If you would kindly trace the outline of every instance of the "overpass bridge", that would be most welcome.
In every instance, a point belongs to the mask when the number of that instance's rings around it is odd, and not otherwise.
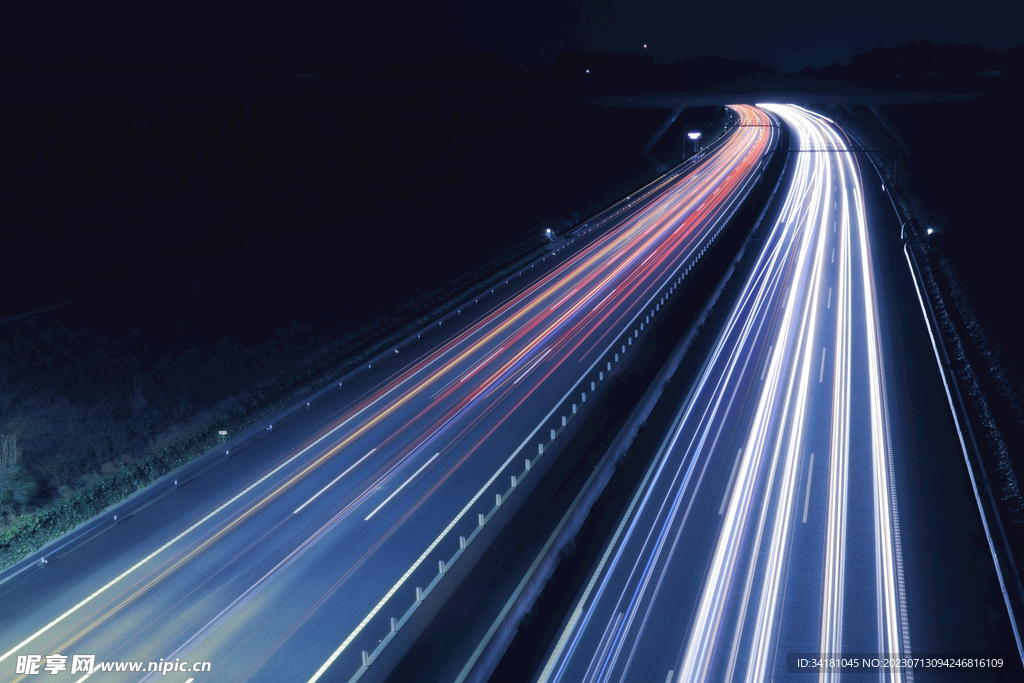
[[[711,87],[686,91],[660,91],[594,96],[587,99],[589,103],[600,106],[662,108],[670,112],[644,145],[642,152],[646,157],[686,108],[723,106],[729,104],[754,104],[766,102],[788,103],[806,107],[821,105],[844,108],[852,115],[854,107],[866,107],[875,115],[907,156],[911,149],[881,108],[885,106],[940,103],[971,100],[982,97],[981,93],[973,92],[875,88],[837,81],[827,81],[791,76],[755,76]]]

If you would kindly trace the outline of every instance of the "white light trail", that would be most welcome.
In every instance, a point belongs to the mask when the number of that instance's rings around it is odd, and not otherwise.
[[[796,146],[809,153],[792,154],[793,180],[774,225],[686,404],[679,413],[656,472],[644,484],[611,543],[542,672],[539,681],[638,681],[653,673],[642,669],[648,656],[669,653],[652,672],[676,681],[743,680],[751,683],[778,679],[796,637],[806,652],[841,653],[852,639],[875,646],[883,657],[910,655],[903,592],[885,402],[885,389],[867,224],[859,169],[841,131],[827,119],[793,106],[764,105],[788,122]],[[665,643],[662,632],[644,632],[648,622],[663,626],[674,608],[685,625],[683,642]],[[795,578],[790,572],[797,548],[821,559]],[[817,621],[809,621],[805,606],[791,596],[804,591],[820,597]],[[687,582],[700,587],[692,604],[676,604],[664,591],[685,592]],[[686,545],[710,530],[715,540],[696,557]],[[874,586],[852,610],[852,587]],[[685,528],[703,506],[711,508],[699,521],[700,527]],[[817,455],[821,486],[811,486]],[[820,681],[839,679],[837,674],[821,673]],[[902,681],[902,673],[891,673],[884,680]],[[871,482],[864,490],[850,488],[860,481]],[[871,500],[870,507],[854,506],[856,500]]]

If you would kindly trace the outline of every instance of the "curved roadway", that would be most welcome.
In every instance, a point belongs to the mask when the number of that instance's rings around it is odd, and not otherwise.
[[[959,615],[978,630],[952,643],[933,638],[931,631],[951,628],[911,617],[937,610],[918,601],[957,603],[949,593],[908,598],[908,586],[944,585],[923,568],[916,540],[908,576],[895,471],[914,477],[901,463],[921,459],[904,449],[926,449],[935,444],[913,430],[930,419],[912,403],[894,401],[915,379],[902,372],[905,315],[920,326],[920,310],[878,304],[895,293],[877,288],[891,277],[878,277],[872,243],[879,236],[868,223],[861,169],[845,134],[829,120],[796,107],[764,105],[784,119],[794,133],[793,181],[785,202],[688,401],[682,406],[614,535],[568,617],[537,678],[543,682],[838,680],[840,671],[795,670],[794,657],[815,658],[823,653],[898,658],[915,654],[915,643],[944,646],[945,654],[1011,655],[1014,646],[997,587],[991,586],[991,560],[964,589],[988,594]],[[871,680],[932,680],[934,672],[889,670]],[[1008,674],[974,670],[970,680],[1011,680]],[[958,562],[938,540],[922,552]],[[915,517],[908,527],[919,537],[927,523]],[[935,455],[945,455],[956,443],[950,438]],[[929,381],[938,383],[932,363]]]
[[[708,160],[624,213],[614,224],[563,249],[555,265],[460,319],[454,333],[397,357],[241,454],[4,593],[0,627],[0,681],[32,680],[32,665],[54,655],[58,672],[46,680],[83,680],[82,671],[72,673],[74,655],[94,655],[97,662],[142,662],[143,673],[94,672],[89,680],[301,681],[346,680],[361,667],[361,651],[372,651],[389,630],[388,618],[401,615],[413,601],[415,587],[427,585],[459,546],[459,536],[469,536],[526,458],[535,456],[556,408],[577,399],[600,379],[620,340],[660,308],[657,297],[686,274],[724,219],[748,189],[776,132],[765,113],[745,105],[734,110],[745,123]],[[144,672],[149,662],[176,662],[168,676]],[[209,662],[209,671],[186,671],[182,663]]]

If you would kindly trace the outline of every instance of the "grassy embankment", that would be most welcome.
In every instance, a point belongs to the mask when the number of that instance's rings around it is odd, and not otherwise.
[[[843,111],[840,122],[872,140],[881,150],[872,155],[893,191],[895,201],[921,234],[929,228],[937,231],[926,261],[926,274],[939,322],[979,445],[1018,568],[1024,567],[1024,505],[1018,477],[1024,465],[1020,457],[1024,444],[1024,365],[1018,320],[1007,312],[1015,309],[1017,258],[1015,250],[1006,248],[1017,224],[1014,180],[1006,171],[1008,161],[1017,157],[1024,143],[1012,136],[994,146],[985,128],[994,111],[1001,111],[1013,96],[1012,83],[1005,83],[980,100],[936,105],[910,105],[886,108],[887,114],[906,140],[912,154],[906,157],[872,115],[860,110],[851,122]]]
[[[0,326],[0,433],[4,438],[0,567],[8,564],[214,445],[219,428],[234,433],[442,310],[470,287],[519,261],[540,245],[541,227],[567,227],[570,208],[584,216],[657,176],[662,164],[637,152],[664,112],[598,109],[545,93],[378,95],[361,104],[332,92],[237,99],[51,104],[7,108],[7,126],[22,133],[14,161],[0,166],[5,188],[13,226],[72,237],[70,247],[53,255],[82,297],[74,305]],[[278,289],[270,307],[258,281],[270,262]],[[279,247],[290,240],[305,250],[333,252],[333,260],[289,253]],[[681,154],[681,140],[671,136],[654,151],[668,159]],[[114,242],[87,249],[77,232],[84,227],[94,240],[106,231]],[[543,181],[566,175],[566,188],[543,188],[529,172],[536,166]],[[76,263],[76,251],[111,276],[99,279]],[[228,281],[217,273],[256,263],[255,271]],[[155,215],[141,230],[158,237],[133,242],[149,212]],[[431,149],[403,155],[415,140]],[[311,282],[304,274],[319,269],[329,274]],[[146,260],[155,277],[134,272]],[[155,261],[151,249],[169,254],[166,262]],[[163,233],[169,229],[180,244],[172,247]],[[395,275],[381,285],[379,271]],[[359,187],[344,185],[361,174]]]

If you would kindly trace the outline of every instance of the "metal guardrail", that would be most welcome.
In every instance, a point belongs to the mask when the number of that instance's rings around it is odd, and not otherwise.
[[[641,201],[703,160],[731,137],[732,133],[740,125],[734,125],[727,130],[725,134],[713,142],[707,147],[674,167],[661,176],[605,209],[590,217],[578,228],[569,234],[574,237],[583,235],[600,226],[617,216],[637,202]]]
[[[476,305],[489,296],[494,296],[503,285],[507,287],[528,272],[545,263],[585,234],[589,233],[643,199],[706,157],[708,152],[729,136],[723,136],[700,155],[684,161],[667,174],[591,217],[587,223],[563,238],[563,244],[525,264],[517,273],[501,280],[481,286],[473,293],[463,298],[463,302],[397,343],[382,344],[382,351],[365,362],[361,362],[333,380],[263,417],[237,435],[151,483],[131,496],[52,541],[0,572],[0,592],[8,590],[30,574],[41,569],[50,562],[64,556],[162,498],[224,460],[272,431],[275,424],[279,426],[303,408],[307,409],[334,390],[372,371],[374,365],[379,367],[449,322],[460,317],[463,309]],[[588,224],[595,219],[599,220],[595,225]]]
[[[387,344],[380,353],[350,369],[337,378],[279,408],[230,439],[167,474],[88,521],[46,544],[38,550],[0,572],[0,593],[12,588],[28,576],[42,569],[50,562],[63,557],[220,464],[230,456],[272,432],[275,424],[279,427],[303,408],[307,409],[333,391],[371,372],[375,364],[379,367],[449,322],[459,318],[463,309],[474,305],[522,278],[523,274],[545,263],[578,239],[604,225],[698,164],[732,136],[725,134],[700,153],[684,161],[662,176],[594,215],[588,221],[565,237],[562,245],[524,265],[518,272],[501,281],[483,286],[463,299],[463,303],[396,343]],[[551,429],[551,438],[538,444],[538,457],[524,462],[524,470],[509,481],[511,485],[484,517],[484,522],[466,540],[466,547],[461,546],[418,597],[425,597],[434,593],[438,583],[507,501],[529,476],[547,449],[549,455],[554,444],[578,414],[563,407],[562,423]],[[672,275],[678,281],[662,285],[662,297],[672,294],[720,234],[751,189],[751,184],[726,218],[691,260],[680,265]],[[367,664],[377,660],[380,651],[409,620],[421,601],[416,601],[400,620],[393,620],[394,629],[374,652],[366,655]],[[606,370],[599,370],[591,382],[593,392],[605,378],[605,372],[621,366],[620,354],[607,351]],[[625,345],[620,344],[623,358],[646,323],[640,323]],[[646,322],[661,309],[665,301],[653,302],[660,294],[654,294],[648,303],[653,303]],[[581,391],[581,400],[577,412],[586,399]],[[563,398],[551,412],[566,402]],[[578,390],[581,379],[571,392]]]
[[[720,233],[721,227],[705,243],[694,257],[679,265],[668,279],[632,318],[624,328],[533,430],[527,438],[513,453],[511,458],[521,457],[529,444],[536,444],[536,453],[522,461],[522,469],[516,474],[509,475],[509,485],[503,493],[495,494],[493,505],[486,512],[478,513],[478,524],[470,536],[459,536],[459,546],[447,561],[439,561],[437,574],[426,587],[416,587],[414,601],[400,618],[391,617],[389,631],[372,652],[362,651],[362,665],[350,679],[350,683],[358,682],[378,659],[428,599],[434,609],[438,609],[457,586],[451,584],[441,595],[437,595],[440,584],[499,514],[502,526],[509,521],[518,504],[513,508],[507,504],[519,489],[531,490],[535,472],[547,469],[561,437],[576,421],[588,401],[626,361],[640,336],[664,307],[667,298],[673,294]],[[521,503],[525,495],[520,495],[516,503]],[[407,637],[410,641],[416,637],[416,633]]]
[[[503,286],[507,287],[526,273],[553,258],[578,238],[575,234],[563,244],[533,259],[513,275],[478,287],[475,292],[463,298],[463,302],[397,343],[381,344],[382,350],[367,361],[358,364],[314,390],[261,418],[240,433],[160,478],[88,521],[81,524],[0,572],[0,592],[10,589],[27,576],[45,567],[48,563],[64,556],[194,479],[239,451],[271,432],[303,408],[308,409],[334,390],[371,372],[374,366],[379,367],[449,322],[459,318],[463,309],[476,305],[489,296],[493,297]],[[620,204],[629,202],[627,197],[594,216],[598,217],[612,212],[621,213]]]
[[[537,479],[534,473],[547,470],[566,430],[574,427],[586,404],[613,373],[625,365],[642,333],[664,308],[669,297],[674,294],[732,219],[760,178],[760,172],[751,175],[741,195],[733,201],[729,212],[691,258],[680,263],[586,371],[556,404],[512,454],[510,460],[521,457],[528,444],[536,443],[536,455],[523,459],[522,470],[509,476],[509,486],[503,493],[495,494],[494,503],[487,512],[478,513],[478,525],[470,535],[458,537],[459,546],[447,561],[439,560],[437,573],[427,586],[415,588],[415,599],[401,617],[390,617],[390,629],[373,651],[361,650],[361,664],[348,683],[357,683],[379,662],[379,678],[384,678],[426,626],[433,615],[451,595],[472,564],[457,560],[469,556],[476,560],[488,545],[476,543],[499,515],[500,525],[485,537],[490,540],[503,528],[526,497]],[[641,196],[608,215],[601,224],[614,217],[633,204],[647,197],[679,174],[673,171],[670,177],[649,184]],[[403,646],[396,655],[383,659],[389,645],[400,639]],[[422,617],[418,614],[428,602],[430,606]],[[574,400],[575,395],[580,395],[579,404]],[[521,489],[527,493],[514,496]],[[765,155],[770,158],[774,148]]]
[[[945,341],[939,332],[940,326],[914,247],[921,237],[910,219],[902,217],[877,165],[869,154],[865,154],[874,168],[884,191],[890,200],[895,216],[902,226],[910,225],[914,238],[913,243],[901,233],[905,257],[922,311],[922,315],[931,341],[938,369],[945,391],[988,545],[1014,634],[1020,660],[1024,665],[1024,645],[1017,614],[1024,615],[1024,590],[1012,554],[982,457],[952,365]],[[1013,577],[1008,588],[1005,573]],[[989,517],[994,520],[995,534],[993,534]],[[864,152],[869,151],[858,141]],[[1001,548],[997,549],[997,535]]]
[[[774,200],[788,167],[788,155],[783,157],[781,171],[773,189],[751,231],[713,292],[686,331],[605,454],[507,602],[499,616],[485,635],[456,678],[455,683],[486,681],[490,678],[499,658],[504,655],[508,643],[516,633],[520,617],[532,607],[537,596],[551,576],[557,563],[557,556],[570,539],[574,537],[611,478],[611,474],[648,418],[662,394],[669,379],[673,376],[737,269]],[[689,402],[689,395],[682,404]]]

